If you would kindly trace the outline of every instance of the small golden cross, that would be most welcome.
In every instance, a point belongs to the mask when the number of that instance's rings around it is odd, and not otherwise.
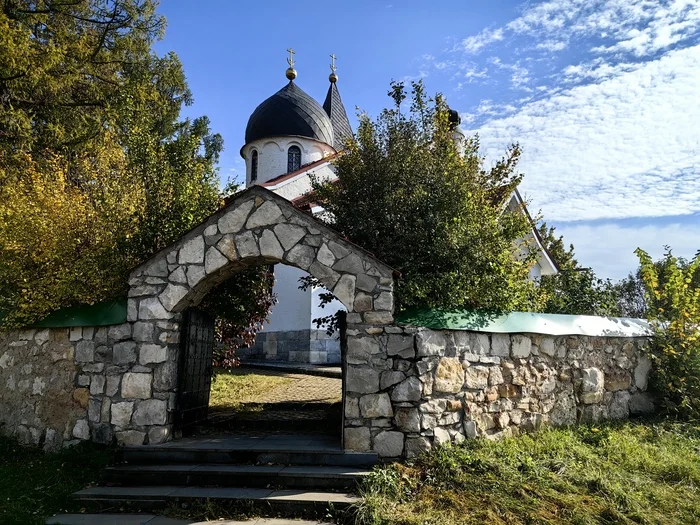
[[[294,60],[293,56],[295,53],[296,52],[292,49],[294,48],[288,48],[287,51],[288,51],[290,56],[287,59],[289,66],[293,68],[294,66]]]
[[[335,54],[330,54],[330,56],[332,60],[332,62],[330,66],[332,72],[335,73],[337,68],[335,64],[336,56]]]

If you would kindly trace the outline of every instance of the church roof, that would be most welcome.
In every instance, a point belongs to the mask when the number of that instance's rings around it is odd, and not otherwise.
[[[255,110],[249,119],[245,134],[245,142],[249,143],[259,139],[276,136],[297,136],[310,138],[333,146],[333,128],[330,118],[318,103],[291,80],[286,86],[260,104]]]
[[[335,82],[331,81],[323,106],[323,108],[331,120],[333,131],[333,145],[337,150],[341,149],[348,139],[352,137],[352,130],[343,104]]]

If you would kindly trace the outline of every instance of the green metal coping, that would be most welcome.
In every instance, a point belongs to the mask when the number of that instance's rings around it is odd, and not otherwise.
[[[496,333],[534,333],[546,335],[577,335],[623,337],[642,337],[650,334],[650,324],[643,319],[514,312],[507,314],[497,314],[480,311],[458,310],[435,310],[423,308],[412,308],[396,316],[396,322],[400,324],[427,328],[437,330],[461,330]],[[127,298],[117,298],[90,305],[82,305],[60,309],[33,325],[34,327],[51,328],[65,328],[87,326],[105,326],[125,323],[127,319]]]
[[[32,327],[49,328],[64,328],[88,326],[105,326],[125,323],[127,319],[127,298],[119,298],[117,299],[112,299],[90,305],[81,305],[63,308],[53,312],[40,321],[32,325]]]
[[[646,320],[642,319],[550,314],[522,312],[514,312],[507,314],[499,314],[480,311],[458,310],[445,311],[420,308],[412,308],[397,315],[396,321],[400,324],[428,328],[436,330],[464,330],[495,333],[533,333],[547,335],[576,335],[622,337],[641,337],[650,335],[650,325]]]

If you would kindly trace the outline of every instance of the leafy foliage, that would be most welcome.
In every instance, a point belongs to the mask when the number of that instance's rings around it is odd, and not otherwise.
[[[618,292],[616,287],[609,279],[605,280],[598,278],[591,269],[582,267],[576,259],[573,244],[566,247],[562,236],[556,236],[556,230],[543,222],[539,225],[538,230],[544,245],[548,252],[557,264],[559,271],[553,275],[548,275],[540,277],[540,286],[546,301],[542,311],[547,313],[581,315],[612,316],[620,315],[618,304]]]
[[[257,332],[261,330],[272,307],[278,301],[272,292],[274,281],[274,274],[270,268],[255,266],[234,275],[210,291],[205,298],[200,307],[216,318],[215,330],[214,367],[230,370],[240,364],[235,354],[238,348],[251,346],[254,342]]]
[[[157,14],[155,0],[98,0],[66,1],[0,0],[0,311],[5,312],[4,324],[16,326],[30,324],[60,307],[89,303],[126,293],[128,270],[190,229],[222,205],[216,164],[223,145],[220,135],[211,133],[207,117],[180,120],[180,110],[193,101],[178,57],[171,53],[160,58],[151,47],[162,36],[166,20]],[[249,272],[230,284],[223,285],[217,293],[230,297],[235,289],[251,303],[257,306],[266,304],[259,285],[266,280],[258,273]],[[235,315],[221,333],[230,333],[231,327],[245,325],[234,305],[227,313]],[[259,310],[253,309],[252,327],[258,323]],[[243,292],[247,283],[256,293]]]
[[[420,81],[411,85],[410,111],[404,113],[403,105],[408,96],[403,83],[393,81],[389,94],[394,103],[393,108],[384,110],[374,122],[365,114],[361,115],[357,136],[336,162],[338,181],[331,184],[312,181],[317,197],[325,206],[329,223],[352,241],[374,253],[377,257],[400,271],[403,277],[397,283],[395,298],[399,309],[415,305],[452,308],[471,307],[498,310],[533,309],[539,298],[536,286],[526,278],[536,255],[523,240],[531,227],[523,214],[503,212],[511,194],[522,178],[516,171],[520,150],[516,144],[511,147],[504,158],[487,170],[480,155],[478,137],[467,138],[462,154],[455,143],[447,105],[442,97],[428,98]]]
[[[655,368],[651,377],[654,388],[661,393],[663,403],[668,410],[682,416],[694,418],[700,417],[700,287],[697,283],[697,276],[700,272],[700,251],[691,263],[674,257],[669,247],[660,263],[655,264],[646,252],[638,248],[635,252],[640,259],[640,274],[646,288],[647,301],[650,306],[648,316],[654,329],[654,334],[650,345],[651,357]]]

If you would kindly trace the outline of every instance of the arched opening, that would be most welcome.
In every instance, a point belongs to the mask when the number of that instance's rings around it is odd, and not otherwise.
[[[387,359],[381,341],[383,326],[393,323],[393,270],[312,217],[295,208],[286,200],[259,186],[254,186],[231,199],[228,205],[169,247],[155,255],[132,272],[129,283],[128,319],[135,324],[134,333],[146,333],[151,326],[159,337],[142,344],[161,363],[154,368],[148,396],[168,400],[167,432],[175,430],[186,399],[182,381],[187,372],[201,378],[208,363],[207,358],[198,366],[184,354],[188,343],[209,345],[208,330],[191,327],[189,313],[196,309],[211,290],[237,273],[254,266],[282,265],[307,272],[335,296],[347,311],[347,331],[341,335],[341,346],[354,352],[351,362],[344,355],[341,366],[343,398],[350,395],[354,403],[371,389],[381,370],[372,370]],[[357,415],[350,415],[344,402],[342,426],[348,417],[354,418],[352,425],[358,425]],[[361,382],[365,369],[370,371],[371,386]],[[346,343],[350,333],[356,344],[353,351]],[[365,353],[366,343],[374,350]],[[140,432],[149,430],[141,424]],[[138,380],[150,381],[139,375]],[[145,373],[140,370],[133,375]]]
[[[287,174],[298,170],[301,166],[301,149],[295,145],[291,145],[288,150]]]

